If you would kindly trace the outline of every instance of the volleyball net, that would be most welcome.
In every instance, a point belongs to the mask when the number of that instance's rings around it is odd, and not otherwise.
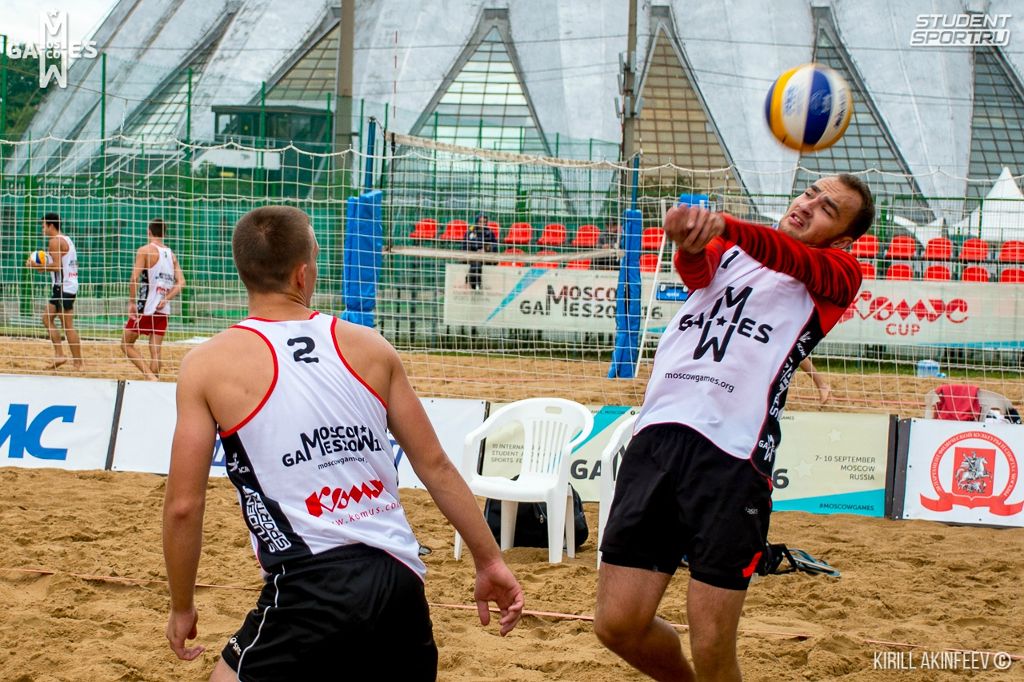
[[[80,284],[74,318],[87,346],[85,376],[136,376],[119,349],[132,262],[151,218],[163,218],[169,226],[165,241],[177,254],[188,283],[173,311],[167,342],[170,375],[187,348],[247,315],[245,294],[230,260],[232,227],[246,210],[276,202],[296,206],[309,213],[322,251],[314,307],[373,325],[403,353],[411,377],[425,396],[503,399],[554,394],[592,403],[639,404],[658,338],[687,295],[671,268],[672,249],[660,229],[665,211],[679,201],[712,207],[767,225],[783,215],[793,193],[752,194],[741,186],[744,169],[697,170],[594,161],[592,148],[575,160],[568,144],[557,157],[472,148],[388,133],[371,153],[324,153],[295,147],[188,144],[177,140],[153,145],[122,137],[84,143],[52,139],[0,144],[0,370],[11,373],[45,373],[51,350],[40,321],[50,280],[23,267],[28,252],[45,247],[40,220],[44,212],[58,212],[78,251]],[[1002,178],[986,197],[974,200],[888,193],[889,175],[868,171],[862,175],[879,192],[876,222],[870,235],[853,246],[866,276],[859,298],[813,357],[834,386],[834,407],[912,412],[926,389],[942,381],[975,382],[1020,402],[1024,290],[1024,212],[1017,178]],[[790,399],[808,407],[818,400],[810,382],[798,377]],[[802,170],[783,178],[789,186],[815,177]]]

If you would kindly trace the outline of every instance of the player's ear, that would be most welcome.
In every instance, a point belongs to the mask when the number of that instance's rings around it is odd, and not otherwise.
[[[848,236],[844,236],[834,241],[829,245],[833,248],[843,249],[844,250],[850,247],[853,242],[852,238]]]
[[[310,276],[309,269],[309,263],[303,262],[298,264],[293,271],[292,280],[300,291],[304,291],[306,286],[308,277]]]

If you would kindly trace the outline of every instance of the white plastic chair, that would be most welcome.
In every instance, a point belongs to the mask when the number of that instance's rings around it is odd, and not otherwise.
[[[601,454],[601,474],[599,488],[599,510],[597,542],[597,565],[600,566],[601,558],[600,545],[614,495],[614,490],[616,479],[616,471],[615,460],[621,456],[632,438],[634,425],[638,415],[632,415],[625,420],[616,428]]]
[[[575,557],[575,529],[569,480],[569,465],[571,452],[588,437],[593,427],[593,416],[589,409],[573,401],[556,398],[533,398],[512,403],[499,409],[465,437],[461,473],[475,495],[501,500],[501,516],[500,545],[502,550],[512,548],[519,502],[543,502],[547,504],[548,522],[549,561],[554,564],[562,561],[563,535],[569,558]],[[480,444],[487,436],[512,423],[520,423],[523,431],[523,457],[518,479],[514,481],[500,476],[482,476],[477,471]],[[461,558],[462,537],[455,533],[455,558]]]

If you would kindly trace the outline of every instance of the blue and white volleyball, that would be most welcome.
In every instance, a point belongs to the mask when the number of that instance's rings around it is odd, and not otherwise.
[[[772,85],[765,100],[765,116],[771,132],[783,145],[801,152],[813,152],[828,148],[840,139],[848,127],[852,115],[853,101],[850,88],[845,79],[833,69],[818,64],[810,63],[785,71]]]

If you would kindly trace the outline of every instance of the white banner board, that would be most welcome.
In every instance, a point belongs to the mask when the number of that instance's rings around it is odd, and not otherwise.
[[[915,419],[911,420],[902,518],[927,519],[957,523],[1024,527],[1024,484],[1021,480],[1020,466],[1024,457],[1024,425]]]
[[[117,381],[56,377],[18,376],[0,376],[0,420],[4,420],[0,432],[0,465],[30,468],[58,468],[72,470],[105,469],[117,393]]]
[[[445,268],[444,324],[495,328],[614,333],[615,324],[618,272],[609,270],[594,271],[500,266],[483,266],[481,288],[472,290],[466,286],[467,264],[449,263]],[[642,316],[651,310],[649,331],[660,333],[682,303],[677,300],[652,300],[653,275],[643,274],[642,279]],[[674,292],[682,293],[682,287],[676,275],[664,275]]]
[[[890,427],[890,416],[881,414],[840,414],[824,412],[786,412],[781,419],[782,441],[778,449],[773,476],[773,511],[804,511],[824,514],[843,513],[882,517],[885,513]]]
[[[988,347],[1021,347],[1024,336],[1024,287],[989,283],[865,280],[855,301],[828,337],[828,341],[867,344],[972,344]],[[481,288],[472,290],[466,285],[467,265],[462,263],[446,264],[443,321],[448,325],[574,332],[614,332],[618,270],[580,270],[483,265]],[[642,274],[642,316],[650,309],[647,332],[660,335],[685,298],[685,290],[675,273]]]
[[[167,474],[169,470],[172,438],[176,424],[175,383],[138,381],[126,381],[116,439],[112,469],[117,470]],[[213,459],[211,465],[211,476],[227,476],[219,437],[215,441]]]
[[[166,474],[169,470],[171,443],[176,423],[175,392],[177,384],[135,381],[129,381],[126,385],[114,454],[112,469]],[[421,401],[447,453],[457,465],[460,461],[464,436],[483,421],[485,409],[484,401],[435,399],[425,398]],[[399,477],[400,487],[423,487],[404,454],[392,437]],[[215,445],[211,468],[211,476],[226,476],[227,472],[221,443],[218,437]]]
[[[483,422],[486,406],[485,401],[452,399],[421,398],[421,402],[445,452],[460,471],[465,436]],[[404,452],[389,432],[396,459],[399,488],[425,488],[423,484],[415,473]]]
[[[975,344],[993,347],[1007,345],[1018,348],[1024,336],[1024,287],[1006,284],[945,282],[865,280],[855,301],[828,336],[829,341],[872,344]]]

